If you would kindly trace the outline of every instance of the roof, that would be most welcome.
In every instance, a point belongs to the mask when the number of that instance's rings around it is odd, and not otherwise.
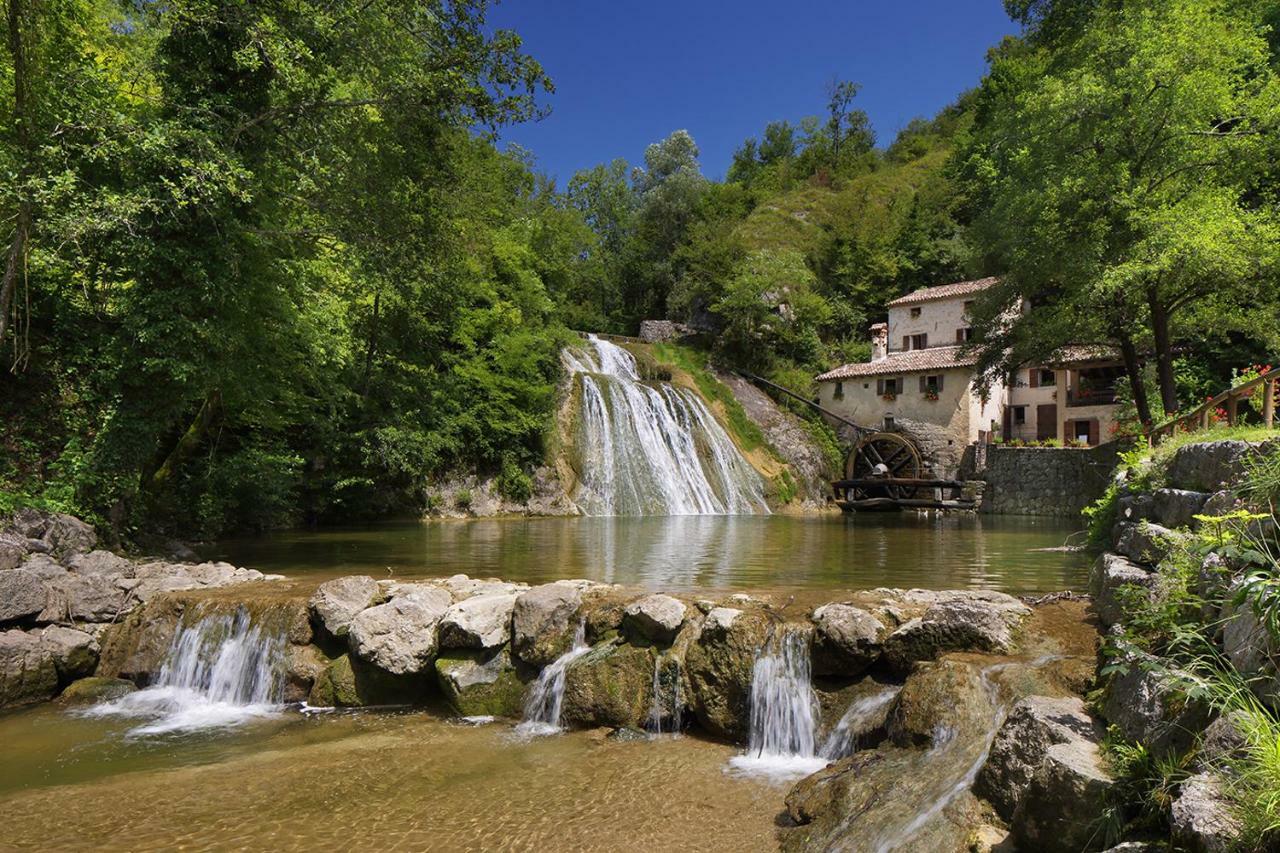
[[[1044,362],[1045,366],[1066,367],[1097,362],[1116,362],[1121,360],[1121,354],[1117,348],[1106,345],[1068,345],[1055,350]]]
[[[832,381],[859,377],[890,376],[900,374],[969,367],[977,362],[977,353],[963,354],[961,346],[944,346],[892,353],[885,358],[870,362],[846,364],[818,376],[817,381]]]
[[[911,305],[970,294],[984,290],[996,284],[998,280],[995,276],[981,279],[930,287],[916,290],[888,303],[888,307],[897,307]]]

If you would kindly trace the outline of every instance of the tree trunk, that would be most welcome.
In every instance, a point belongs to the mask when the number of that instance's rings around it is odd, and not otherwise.
[[[211,427],[220,419],[222,410],[221,390],[214,389],[206,398],[195,418],[162,463],[143,483],[143,491],[154,496],[170,481],[179,467],[197,451]]]
[[[1157,361],[1157,371],[1163,409],[1166,416],[1172,415],[1178,411],[1179,407],[1173,363],[1173,352],[1170,331],[1170,318],[1168,308],[1160,297],[1156,287],[1152,285],[1147,288],[1147,296]]]
[[[9,327],[17,281],[23,269],[32,218],[32,205],[26,194],[25,180],[29,175],[33,156],[29,109],[29,93],[30,81],[27,67],[23,34],[24,0],[8,0],[7,13],[8,42],[13,67],[14,107],[13,120],[16,140],[23,159],[18,175],[18,198],[14,235],[10,245],[0,286],[0,345],[4,342]]]
[[[1118,332],[1117,337],[1120,347],[1125,370],[1129,381],[1137,414],[1144,430],[1149,430],[1152,424],[1150,407],[1136,347],[1131,336],[1123,332]]]

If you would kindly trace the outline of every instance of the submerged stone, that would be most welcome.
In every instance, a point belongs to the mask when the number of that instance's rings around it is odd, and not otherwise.
[[[136,685],[125,679],[92,676],[75,680],[65,688],[57,700],[64,705],[88,705],[111,701],[136,691]]]

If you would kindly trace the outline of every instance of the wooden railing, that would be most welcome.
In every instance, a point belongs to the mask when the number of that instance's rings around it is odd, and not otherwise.
[[[1262,388],[1261,412],[1263,424],[1268,429],[1274,426],[1277,395],[1277,387],[1280,383],[1280,368],[1275,368],[1209,399],[1192,411],[1174,418],[1153,428],[1148,436],[1152,445],[1180,430],[1189,431],[1208,428],[1213,421],[1214,413],[1221,408],[1225,408],[1227,422],[1231,425],[1236,425],[1238,417],[1238,406],[1241,399],[1252,396],[1258,388]]]

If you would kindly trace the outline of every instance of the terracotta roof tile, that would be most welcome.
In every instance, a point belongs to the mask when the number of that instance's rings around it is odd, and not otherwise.
[[[1117,347],[1098,345],[1067,345],[1056,350],[1045,361],[1046,366],[1066,367],[1100,361],[1107,361],[1112,362],[1121,360],[1121,354]]]
[[[974,293],[989,288],[999,280],[995,276],[982,279],[955,283],[919,289],[887,303],[889,307],[896,307],[915,304]]]
[[[962,354],[960,346],[933,347],[905,352],[890,353],[886,358],[871,362],[846,364],[818,376],[817,381],[834,381],[848,378],[893,375],[973,366],[977,360],[977,354]]]

